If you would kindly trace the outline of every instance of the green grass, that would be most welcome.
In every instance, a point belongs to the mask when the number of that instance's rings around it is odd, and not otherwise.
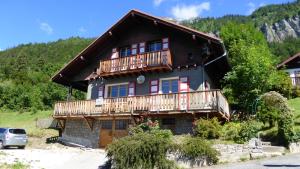
[[[28,169],[31,167],[28,165],[26,165],[18,161],[12,164],[8,164],[6,163],[4,164],[0,164],[0,168],[3,169]]]
[[[36,120],[39,119],[50,117],[51,117],[52,113],[52,111],[39,111],[35,113],[29,112],[24,112],[24,113],[5,111],[0,111],[0,127],[5,127],[20,128],[24,128],[28,134],[28,136],[39,137],[41,137],[49,135],[53,135],[55,131],[54,130],[40,129],[36,127]]]

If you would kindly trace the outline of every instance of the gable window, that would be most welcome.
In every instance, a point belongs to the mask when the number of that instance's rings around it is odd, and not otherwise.
[[[145,53],[145,42],[141,42],[143,43],[139,43],[139,52],[140,54]]]
[[[162,41],[162,48],[164,49],[168,49],[169,47],[169,39],[167,38],[163,38]]]
[[[162,49],[162,42],[160,41],[155,41],[148,44],[148,52],[153,52],[158,51]]]
[[[136,55],[137,53],[137,44],[133,44],[132,46],[131,44],[131,55]]]
[[[135,83],[134,82],[130,82],[128,88],[128,96],[134,96],[135,94]]]
[[[98,92],[98,98],[100,98],[104,96],[104,86],[100,86]]]
[[[131,54],[131,48],[129,47],[122,47],[124,48],[120,48],[120,57],[124,57],[132,55]]]
[[[108,86],[107,93],[107,97],[123,97],[128,95],[128,84],[122,84],[118,85]]]
[[[178,93],[179,90],[178,79],[166,79],[168,80],[163,80],[161,81],[162,87],[162,92],[163,94],[172,93]]]

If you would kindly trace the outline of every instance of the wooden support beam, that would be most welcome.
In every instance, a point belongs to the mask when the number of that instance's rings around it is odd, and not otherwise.
[[[64,131],[66,122],[66,119],[57,119],[59,125],[62,129],[62,131]]]
[[[84,118],[89,127],[92,132],[93,130],[93,126],[95,119],[90,117],[85,117],[84,115]]]

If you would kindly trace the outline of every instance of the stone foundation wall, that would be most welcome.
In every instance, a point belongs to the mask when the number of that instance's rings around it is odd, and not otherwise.
[[[100,121],[96,120],[97,121],[94,121],[93,129],[92,132],[88,125],[84,119],[67,119],[65,128],[62,134],[62,139],[70,142],[82,145],[86,147],[94,148],[98,148],[100,128]]]

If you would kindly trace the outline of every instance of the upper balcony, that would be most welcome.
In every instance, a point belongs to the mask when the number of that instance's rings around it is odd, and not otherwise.
[[[172,58],[171,53],[169,49],[157,51],[152,52],[148,52],[140,54],[133,55],[125,57],[121,57],[113,59],[104,60],[100,61],[100,66],[98,70],[97,69],[97,74],[102,77],[106,77],[120,75],[143,72],[160,71],[167,71],[172,70]]]

